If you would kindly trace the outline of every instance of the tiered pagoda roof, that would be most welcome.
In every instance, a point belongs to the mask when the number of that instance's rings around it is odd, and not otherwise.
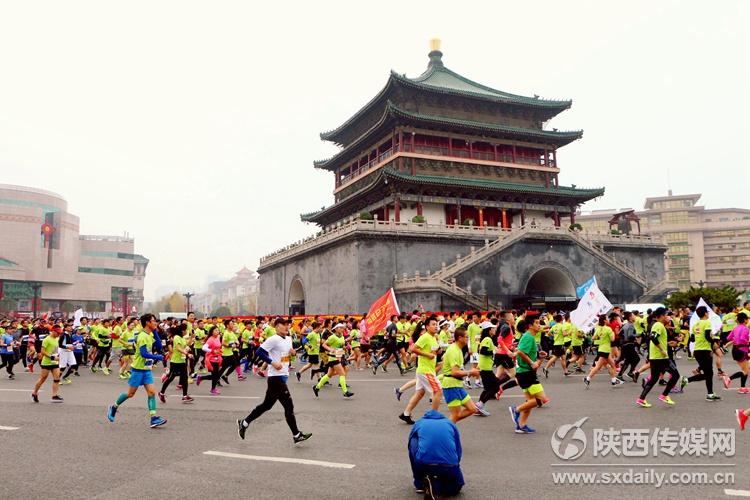
[[[331,158],[314,162],[314,167],[333,171],[342,162],[357,156],[360,152],[359,147],[365,145],[378,138],[398,124],[424,125],[433,130],[439,129],[456,132],[464,132],[468,131],[490,137],[534,141],[541,141],[555,147],[561,147],[581,138],[583,134],[583,130],[571,131],[563,131],[516,127],[485,122],[408,111],[398,106],[391,101],[387,101],[381,118],[369,130],[349,144],[342,150]]]
[[[321,139],[335,143],[341,146],[347,146],[357,138],[348,133],[355,124],[367,119],[373,110],[382,109],[390,101],[397,101],[399,88],[411,88],[423,93],[449,95],[467,99],[483,101],[503,106],[533,109],[542,122],[551,118],[572,106],[572,100],[552,100],[542,99],[537,96],[531,97],[523,96],[502,91],[480,84],[445,67],[442,61],[442,52],[434,50],[429,54],[430,62],[426,71],[416,78],[410,78],[392,71],[386,84],[378,94],[344,123],[332,130],[320,134]]]

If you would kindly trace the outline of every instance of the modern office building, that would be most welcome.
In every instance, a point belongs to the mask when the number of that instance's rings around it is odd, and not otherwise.
[[[647,198],[644,205],[644,210],[638,211],[631,209],[598,210],[579,214],[577,219],[586,232],[605,234],[613,230],[622,231],[620,221],[624,219],[622,215],[615,220],[617,214],[629,214],[631,234],[638,234],[638,224],[642,235],[661,236],[668,247],[666,258],[667,280],[674,289],[685,289],[694,286],[717,286],[730,285],[740,289],[750,290],[750,210],[737,208],[708,209],[698,204],[701,194],[673,195],[671,190],[667,196]]]
[[[84,235],[79,234],[79,217],[68,212],[67,201],[58,194],[34,188],[0,184],[0,290],[0,312],[21,313],[71,312],[80,307],[91,313],[136,313],[141,311],[143,302],[143,289],[148,259],[135,253],[134,239],[129,237]]]

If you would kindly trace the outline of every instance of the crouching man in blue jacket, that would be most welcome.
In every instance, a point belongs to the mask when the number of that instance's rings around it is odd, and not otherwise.
[[[458,494],[464,484],[464,480],[460,467],[462,451],[459,432],[456,425],[439,412],[431,409],[412,428],[409,436],[408,447],[410,460],[414,479],[414,485],[418,492],[433,495],[449,496]]]

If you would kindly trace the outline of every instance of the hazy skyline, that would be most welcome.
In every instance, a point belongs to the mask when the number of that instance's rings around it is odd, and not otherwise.
[[[748,2],[481,2],[458,4],[431,2],[360,4],[349,2],[277,2],[260,8],[248,2],[156,1],[142,2],[0,2],[0,51],[4,73],[0,83],[0,182],[56,191],[69,201],[69,210],[80,217],[82,234],[121,234],[126,231],[136,239],[136,251],[150,259],[145,292],[149,301],[164,284],[199,289],[209,276],[231,277],[240,267],[257,268],[259,257],[317,231],[299,220],[299,214],[332,204],[333,174],[312,168],[312,161],[333,155],[337,148],[319,140],[318,134],[341,124],[383,88],[391,69],[414,77],[426,69],[429,38],[440,37],[446,66],[485,85],[520,94],[573,99],[573,107],[550,122],[548,127],[585,130],[582,139],[558,151],[561,184],[607,188],[605,196],[584,205],[583,209],[642,207],[645,197],[676,193],[702,192],[701,204],[713,208],[729,206],[749,208],[750,163],[744,150],[748,143],[750,27]]]

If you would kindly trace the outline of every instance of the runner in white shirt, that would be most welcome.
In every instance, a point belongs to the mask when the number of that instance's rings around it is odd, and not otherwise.
[[[273,322],[277,334],[268,338],[256,351],[256,356],[268,364],[267,389],[263,402],[259,405],[245,418],[237,420],[238,428],[238,435],[244,440],[246,431],[250,423],[272,408],[278,400],[284,408],[286,421],[293,435],[294,443],[305,441],[311,437],[311,433],[303,433],[298,429],[294,412],[293,402],[287,386],[290,356],[294,354],[292,341],[288,334],[289,325],[291,320],[279,317]]]

